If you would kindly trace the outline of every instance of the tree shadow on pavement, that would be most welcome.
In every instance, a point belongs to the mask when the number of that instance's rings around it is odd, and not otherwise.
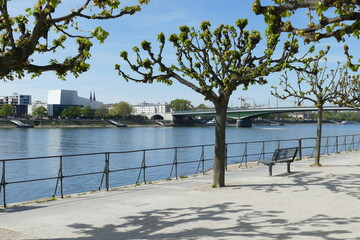
[[[256,184],[244,184],[228,185],[227,187],[235,188],[240,188],[249,187],[254,190],[269,192],[277,192],[282,193],[283,189],[288,189],[294,192],[304,191],[308,191],[310,187],[316,186],[325,188],[330,191],[334,193],[342,193],[350,196],[360,200],[360,174],[353,173],[351,174],[343,174],[339,173],[333,174],[328,174],[324,176],[319,175],[320,172],[314,172],[295,172],[291,174],[283,175],[277,175],[270,178],[275,180],[269,182]],[[290,180],[285,182],[277,180],[280,177],[284,177]]]
[[[135,215],[122,218],[117,221],[117,223],[105,225],[100,227],[87,224],[78,223],[67,226],[80,235],[75,238],[60,238],[63,239],[78,239],[82,240],[93,239],[192,239],[246,239],[250,238],[259,239],[302,239],[316,237],[320,239],[326,239],[333,240],[344,239],[351,235],[355,235],[351,231],[338,228],[333,226],[340,225],[351,224],[355,225],[360,223],[360,217],[348,218],[342,218],[332,217],[325,215],[315,215],[308,219],[300,221],[290,221],[284,218],[284,211],[259,211],[250,205],[242,205],[237,203],[227,202],[222,204],[218,204],[199,207],[158,209],[149,211],[142,211]]]

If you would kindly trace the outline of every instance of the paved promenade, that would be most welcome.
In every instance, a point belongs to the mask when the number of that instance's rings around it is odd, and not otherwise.
[[[280,164],[273,167],[273,177],[268,177],[268,168],[262,165],[244,169],[234,168],[227,172],[227,187],[219,189],[211,189],[212,175],[192,177],[176,181],[166,181],[144,186],[127,188],[117,191],[96,193],[37,204],[33,204],[0,210],[0,239],[78,239],[82,240],[93,239],[191,239],[299,239],[360,239],[360,152],[341,153],[322,157],[323,168],[310,167],[312,159],[305,160],[292,164],[292,174],[286,174],[286,164]]]

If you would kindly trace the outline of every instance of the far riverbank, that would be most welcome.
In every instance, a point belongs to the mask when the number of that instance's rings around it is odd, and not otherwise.
[[[96,128],[113,127],[117,127],[105,119],[100,120],[94,119],[44,119],[38,120],[20,119],[23,123],[31,125],[37,128]],[[173,126],[173,121],[160,121],[145,119],[129,119],[121,119],[116,121],[129,127],[152,127]],[[309,125],[316,124],[316,121],[311,120],[303,121],[296,121],[284,120],[280,121],[258,120],[253,120],[253,126],[266,126],[289,125]],[[205,126],[205,124],[198,120],[188,120],[182,125],[176,125],[179,126]],[[0,120],[0,128],[16,128],[16,126],[8,120]],[[237,120],[233,119],[232,120],[228,120],[229,126],[235,126]],[[328,121],[324,121],[323,124],[341,124],[337,123]]]
[[[37,128],[67,128],[88,127],[117,127],[106,120],[82,119],[53,119],[49,120],[45,119],[43,120],[20,120],[26,124],[32,125]],[[123,120],[116,120],[119,122],[130,127],[145,126],[161,126],[156,121],[152,120],[125,119]],[[16,128],[16,126],[8,120],[0,120],[0,128]],[[170,124],[169,120],[163,124]]]

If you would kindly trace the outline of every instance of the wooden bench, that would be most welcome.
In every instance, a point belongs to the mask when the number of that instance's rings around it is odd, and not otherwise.
[[[287,163],[287,172],[290,173],[290,165],[294,160],[299,150],[299,148],[297,147],[293,147],[291,148],[282,148],[276,149],[273,155],[272,159],[267,160],[263,160],[262,163],[268,166],[269,166],[269,176],[272,176],[272,168],[275,164],[280,163]]]

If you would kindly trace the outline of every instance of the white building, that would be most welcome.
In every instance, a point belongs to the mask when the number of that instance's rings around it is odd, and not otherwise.
[[[156,104],[143,102],[143,103],[137,105],[133,105],[134,113],[135,114],[140,115],[151,114],[166,113],[170,113],[171,111],[167,103],[163,103],[163,104],[160,103]]]
[[[48,115],[51,116],[55,117],[60,116],[62,111],[66,108],[70,106],[77,106],[84,107],[89,106],[93,109],[96,109],[103,105],[103,103],[99,101],[96,101],[95,92],[94,94],[90,93],[90,97],[89,98],[79,97],[77,91],[75,90],[49,90],[48,95],[48,105],[47,109],[48,111]]]
[[[140,115],[148,117],[149,119],[168,120],[172,120],[173,118],[171,113],[171,109],[169,107],[167,103],[160,103],[156,104],[143,102],[143,103],[137,105],[133,105],[133,113],[136,115]]]
[[[30,105],[29,104],[28,110],[28,114],[32,116],[34,109],[35,109],[41,106],[46,108],[47,110],[47,103],[41,102],[42,101],[37,101],[35,102]]]

